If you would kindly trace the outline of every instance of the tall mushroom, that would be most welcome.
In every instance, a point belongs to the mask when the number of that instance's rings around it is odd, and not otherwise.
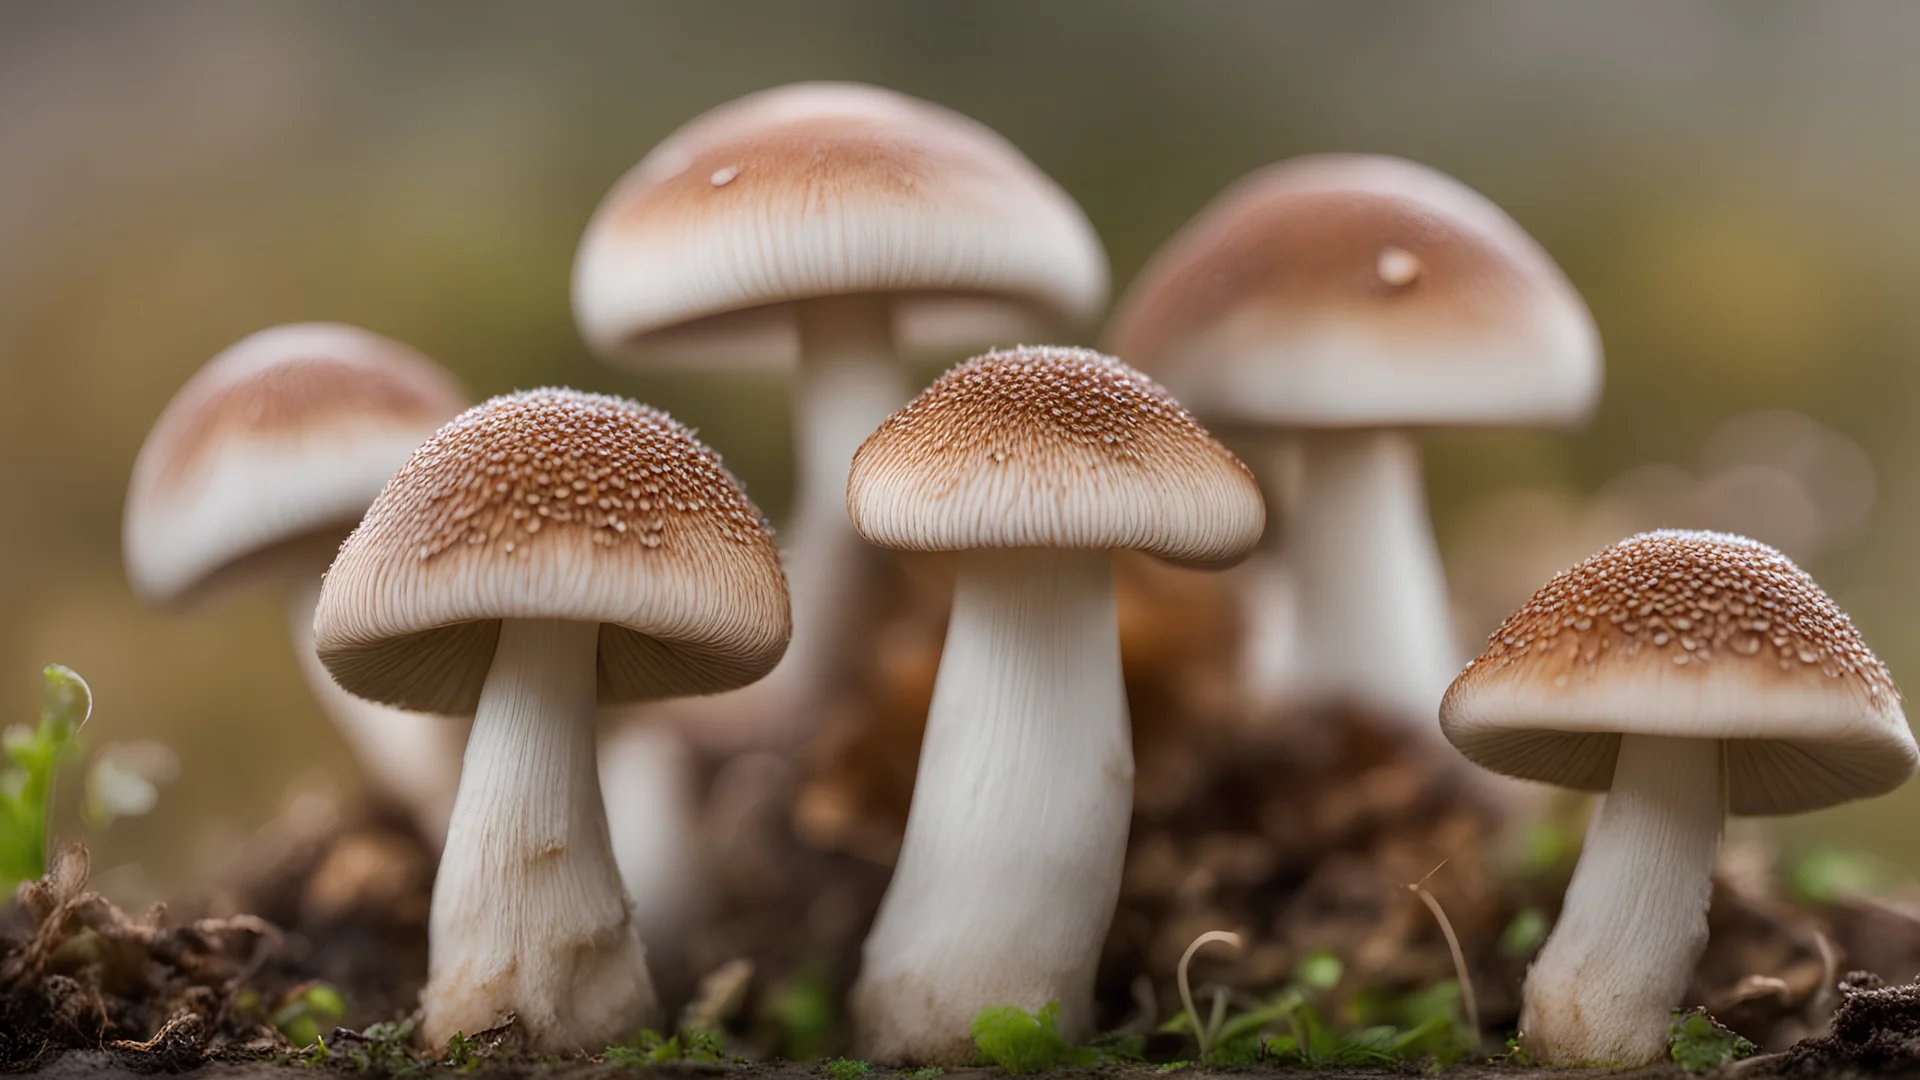
[[[1664,1056],[1669,1022],[1706,944],[1711,872],[1725,814],[1794,814],[1892,791],[1912,775],[1920,758],[1889,674],[1817,583],[1777,551],[1744,537],[1669,531],[1636,535],[1557,575],[1502,625],[1447,693],[1440,715],[1445,735],[1468,757],[1496,773],[1607,794],[1594,816],[1558,922],[1527,977],[1520,1028],[1524,1046],[1545,1065],[1639,1066]]]
[[[1107,300],[1107,264],[1098,238],[1074,201],[1005,139],[979,123],[944,108],[874,86],[803,82],[754,93],[695,118],[657,146],[608,193],[584,235],[574,270],[574,307],[583,335],[596,353],[626,363],[795,368],[796,500],[786,551],[794,592],[796,639],[779,671],[754,692],[773,699],[749,710],[734,703],[690,732],[709,743],[787,745],[802,737],[809,704],[840,672],[866,598],[868,553],[848,529],[843,502],[849,461],[860,440],[910,395],[896,355],[902,347],[954,349],[1012,342],[1029,333],[1091,322]]]
[[[1244,426],[1272,441],[1270,455],[1298,441],[1298,502],[1282,507],[1298,597],[1299,633],[1277,639],[1298,642],[1305,654],[1289,667],[1302,673],[1310,697],[1352,699],[1416,720],[1423,731],[1458,664],[1440,561],[1426,512],[1418,450],[1407,429],[1430,426],[1568,424],[1582,420],[1597,402],[1601,379],[1600,343],[1585,304],[1546,252],[1497,206],[1459,182],[1424,166],[1388,157],[1331,155],[1293,159],[1255,172],[1229,188],[1154,257],[1120,305],[1109,341],[1118,355],[1163,379],[1176,396],[1212,425]],[[1279,468],[1270,460],[1265,479],[1275,485]]]
[[[474,717],[453,819],[431,902],[429,983],[423,993],[424,1033],[435,1046],[517,1016],[533,1047],[545,1053],[595,1049],[632,1034],[656,1014],[655,996],[610,846],[594,754],[596,704],[726,690],[762,677],[778,660],[791,630],[786,588],[769,533],[755,508],[715,454],[664,413],[620,399],[549,388],[496,398],[462,414],[417,450],[383,490],[328,571],[314,622],[320,658],[348,691],[392,705]]]
[[[242,584],[273,584],[283,592],[291,637],[310,686],[378,792],[408,810],[423,835],[436,846],[443,840],[456,788],[465,725],[450,718],[409,713],[374,705],[343,692],[321,666],[312,648],[312,615],[323,571],[347,533],[414,447],[468,403],[456,382],[437,365],[405,345],[355,327],[335,324],[295,324],[266,329],[238,342],[207,363],[170,401],[140,451],[130,483],[123,528],[123,551],[128,577],[143,601],[158,605],[190,605]]]
[[[1246,555],[1264,528],[1264,504],[1251,474],[1159,386],[1110,357],[1079,348],[1025,347],[978,357],[951,370],[869,437],[853,461],[846,503],[856,529],[872,543],[903,550],[961,552],[953,606],[897,869],[864,949],[862,970],[850,1000],[859,1054],[877,1062],[964,1062],[973,1056],[968,1027],[983,1006],[1012,1005],[1032,1010],[1058,1000],[1069,1036],[1084,1034],[1091,1024],[1094,971],[1116,903],[1131,808],[1133,766],[1120,661],[1110,552],[1132,548],[1182,566],[1218,569]]]

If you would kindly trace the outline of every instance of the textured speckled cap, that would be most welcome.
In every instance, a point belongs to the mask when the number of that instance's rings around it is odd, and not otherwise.
[[[315,537],[331,547],[352,526],[412,449],[468,403],[456,380],[414,349],[357,327],[335,324],[294,324],[271,328],[245,338],[209,361],[173,398],[148,436],[134,465],[123,526],[123,552],[129,578],[142,599],[158,604],[193,600],[277,547]]]
[[[1497,773],[1585,790],[1607,790],[1622,734],[1725,740],[1729,809],[1746,814],[1796,813],[1892,791],[1911,776],[1920,760],[1894,683],[1847,618],[1813,580],[1777,551],[1747,538],[1715,533],[1665,531],[1636,535],[1555,576],[1491,636],[1487,651],[1470,663],[1448,691],[1439,713],[1444,734],[1468,757]]]
[[[1227,566],[1249,553],[1265,529],[1265,503],[1250,472],[1160,386],[1112,357],[1086,349],[1024,346],[975,358],[950,370],[869,437],[853,458],[847,504],[856,529],[873,544],[923,551],[1024,547],[1138,550],[1181,565]]]
[[[611,190],[587,229],[573,269],[576,318],[590,346],[602,356],[629,361],[791,363],[799,354],[791,301],[833,295],[887,293],[896,297],[897,334],[906,347],[957,348],[1018,340],[1039,331],[1090,323],[1107,302],[1108,272],[1104,251],[1084,214],[1065,192],[998,133],[951,110],[871,85],[803,82],[750,94],[696,118],[664,140]]]
[[[1584,302],[1548,254],[1500,208],[1457,180],[1417,163],[1377,155],[1323,155],[1292,159],[1255,172],[1226,190],[1149,262],[1119,307],[1109,345],[1119,356],[1162,379],[1182,401],[1210,420],[1320,427],[1573,423],[1586,418],[1598,401],[1602,375],[1599,337]]]
[[[791,633],[786,583],[768,527],[737,482],[711,450],[663,412],[622,399],[556,388],[497,397],[460,415],[420,447],[381,492],[328,571],[315,618],[317,652],[339,684],[359,696],[407,708],[453,715],[474,713],[504,618],[561,619],[600,622],[599,691],[603,703],[720,691],[753,682],[776,664]]]

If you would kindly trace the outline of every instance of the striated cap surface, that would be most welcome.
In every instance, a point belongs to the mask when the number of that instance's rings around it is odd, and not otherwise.
[[[1602,376],[1600,340],[1584,301],[1540,245],[1493,203],[1455,179],[1411,161],[1368,155],[1318,155],[1281,162],[1244,177],[1211,203],[1148,264],[1119,307],[1109,344],[1119,356],[1164,380],[1184,402],[1208,419],[1315,427],[1574,423],[1587,417],[1597,402]]]
[[[1621,734],[1725,739],[1729,808],[1737,814],[1796,813],[1890,791],[1912,775],[1919,760],[1895,684],[1847,618],[1812,579],[1776,550],[1746,538],[1716,533],[1661,531],[1634,536],[1557,575],[1507,620],[1449,689],[1440,711],[1444,733],[1465,755],[1495,772],[1591,791],[1608,789]]]
[[[123,554],[135,592],[150,603],[191,600],[249,558],[323,532],[336,543],[415,447],[468,402],[451,375],[410,347],[356,327],[337,324],[291,324],[260,331],[231,346],[201,368],[179,391],[156,422],[135,462],[123,525]]]
[[[853,458],[847,504],[856,529],[873,544],[906,550],[943,551],[997,547],[1043,547],[1139,550],[1174,563],[1206,567],[1229,565],[1248,554],[1264,530],[1265,505],[1250,472],[1160,386],[1114,358],[1087,349],[1024,346],[975,358],[950,370],[869,437]]]
[[[712,692],[750,683],[773,668],[791,632],[786,584],[768,527],[716,454],[665,413],[624,399],[560,389],[542,389],[495,398],[460,415],[419,448],[381,492],[327,574],[315,620],[317,651],[338,682],[356,695],[408,708],[459,716],[474,712],[504,618],[567,619],[600,623],[599,684],[603,703]]]
[[[1104,251],[1083,212],[1064,191],[999,134],[951,110],[877,87],[844,83],[801,83],[754,93],[699,116],[663,141],[613,188],[595,214],[576,257],[573,306],[588,344],[603,357],[634,361],[790,363],[799,355],[792,301],[831,295],[886,293],[896,297],[896,334],[908,347],[955,348],[1016,340],[1033,332],[1092,322],[1107,300],[1108,272]]]

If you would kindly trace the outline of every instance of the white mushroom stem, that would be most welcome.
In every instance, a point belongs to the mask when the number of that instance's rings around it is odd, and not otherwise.
[[[1101,551],[991,550],[963,554],[899,863],[864,950],[863,969],[850,999],[859,1056],[882,1063],[962,1063],[975,1056],[968,1027],[983,1007],[1007,1004],[1031,1011],[1058,1000],[1067,1038],[1080,1038],[1091,1030],[1094,972],[1117,900],[1132,799],[1133,763],[1120,662],[1110,554]]]
[[[1256,704],[1269,707],[1282,704],[1297,693],[1303,677],[1299,617],[1299,583],[1289,554],[1276,537],[1278,529],[1272,529],[1255,554],[1239,567],[1229,571],[1240,600],[1242,630],[1239,681]],[[1298,506],[1302,454],[1297,437],[1269,434],[1259,456],[1259,479],[1270,510],[1270,520],[1288,521]],[[1249,713],[1249,720],[1266,721],[1256,710]]]
[[[669,726],[641,718],[616,725],[601,742],[599,757],[600,778],[613,853],[630,902],[637,931],[654,963],[683,952],[702,890],[702,869],[696,839],[695,759],[681,737]]]
[[[1314,432],[1304,437],[1298,511],[1288,516],[1289,550],[1297,573],[1303,669],[1312,682],[1308,691],[1319,698],[1356,701],[1406,719],[1409,727],[1439,740],[1434,717],[1443,694],[1462,664],[1451,631],[1443,571],[1428,517],[1418,451],[1410,437],[1394,431]]]
[[[406,810],[425,840],[437,850],[443,846],[456,794],[467,724],[456,718],[405,711],[356,697],[339,686],[321,663],[315,648],[313,621],[322,579],[317,573],[289,583],[284,592],[284,606],[294,650],[311,689],[335,727],[346,741],[374,789]]]
[[[893,305],[886,295],[824,296],[796,303],[801,360],[793,385],[796,452],[794,508],[779,538],[791,591],[793,631],[788,649],[776,669],[756,685],[715,700],[717,716],[687,727],[710,750],[735,753],[752,746],[788,748],[806,739],[819,697],[848,663],[850,641],[873,599],[871,579],[879,553],[854,533],[845,506],[850,461],[863,440],[910,396],[893,341]]]
[[[1527,976],[1520,1027],[1525,1048],[1544,1065],[1636,1067],[1665,1057],[1670,1012],[1678,1006],[1707,942],[1712,869],[1725,816],[1723,746],[1719,741],[1623,735],[1610,791],[1595,812],[1557,924]]]
[[[486,1030],[513,1013],[536,1052],[596,1051],[632,1035],[656,1017],[656,999],[612,852],[595,762],[597,624],[589,622],[505,619],[477,710],[446,847],[433,892],[430,925],[429,981],[422,995],[425,1036],[438,1047],[456,1033]]]

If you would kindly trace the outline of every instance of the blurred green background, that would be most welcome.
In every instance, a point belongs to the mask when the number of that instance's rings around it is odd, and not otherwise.
[[[1828,587],[1903,682],[1920,686],[1920,384],[1908,359],[1920,337],[1920,144],[1911,114],[1920,94],[1920,4],[1735,2],[1181,3],[1138,0],[991,0],[963,3],[23,2],[0,4],[0,506],[0,717],[32,716],[42,663],[57,659],[88,676],[99,700],[92,741],[158,737],[184,764],[153,815],[119,824],[95,845],[110,888],[133,895],[179,886],[214,865],[295,790],[349,782],[348,756],[303,689],[273,597],[263,595],[185,618],[142,610],[123,581],[117,542],[124,487],[140,440],[169,397],[205,359],[246,333],[284,320],[349,320],[414,344],[454,369],[476,397],[549,382],[629,393],[667,408],[701,429],[777,519],[787,503],[785,385],[778,379],[635,378],[593,364],[572,328],[566,288],[574,243],[601,193],[652,144],[690,116],[746,91],[801,78],[869,80],[949,105],[1001,130],[1079,199],[1106,240],[1118,285],[1228,181],[1275,158],[1328,149],[1399,153],[1453,173],[1502,204],[1556,256],[1592,305],[1607,345],[1607,399],[1581,433],[1435,433],[1426,441],[1433,508],[1466,634],[1479,635],[1552,571],[1635,528],[1664,524],[1741,528],[1788,548]],[[1920,870],[1919,788],[1779,827],[1789,846],[1861,845]]]

